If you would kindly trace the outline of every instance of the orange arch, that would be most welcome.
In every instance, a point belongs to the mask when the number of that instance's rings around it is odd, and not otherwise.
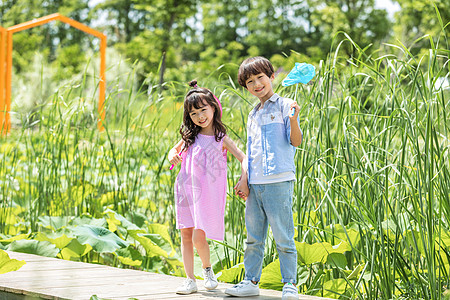
[[[7,132],[7,124],[9,124],[9,114],[6,113],[10,110],[6,107],[5,93],[5,71],[6,64],[5,66],[6,60],[6,29],[0,26],[0,133]]]
[[[6,28],[1,28],[0,61],[0,131],[6,134],[10,129],[10,119],[9,115],[11,99],[11,78],[12,64],[13,34],[17,32],[48,23],[55,20],[59,20],[100,39],[100,74],[98,110],[99,116],[97,124],[99,130],[103,130],[103,124],[105,116],[104,103],[105,98],[106,82],[105,74],[106,66],[106,52],[107,40],[106,35],[72,19],[68,18],[57,13],[43,17]]]

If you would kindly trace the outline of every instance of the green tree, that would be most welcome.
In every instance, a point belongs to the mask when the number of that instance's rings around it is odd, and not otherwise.
[[[306,10],[300,1],[291,1],[281,0],[266,2],[268,1],[252,1],[252,7],[247,11],[246,15],[247,23],[246,21],[247,33],[244,40],[247,47],[253,47],[258,48],[261,55],[269,57],[277,53],[288,53],[292,50],[303,52],[307,49],[305,44],[306,34],[304,27],[305,23],[303,20]]]
[[[14,46],[13,50],[14,68],[16,72],[20,72],[31,65],[35,52],[40,52],[45,54],[48,62],[52,62],[58,59],[57,56],[58,49],[66,46],[70,47],[81,44],[83,49],[91,45],[86,38],[86,34],[61,22],[51,23],[25,30],[14,34],[13,38]],[[87,16],[88,6],[88,0],[54,0],[50,1],[24,0],[17,0],[13,1],[1,1],[1,14],[2,27],[8,27],[19,24],[49,15],[57,12],[63,15],[89,25],[90,20]],[[75,59],[72,69],[78,69],[79,59]],[[68,77],[73,74],[64,74]]]
[[[440,42],[444,44],[442,47],[449,49],[450,30],[448,25],[443,31],[436,10],[437,7],[444,26],[450,22],[450,5],[449,1],[443,0],[398,0],[401,10],[395,14],[396,22],[394,28],[395,36],[402,40],[405,44],[410,44],[416,40],[428,34],[429,35],[436,38],[440,36],[444,38]],[[429,41],[425,39],[415,44],[411,50],[416,55],[423,47],[429,47]]]
[[[159,84],[164,83],[164,76],[167,66],[168,52],[176,49],[184,44],[182,37],[182,33],[186,27],[186,20],[195,13],[196,1],[192,0],[142,0],[135,6],[139,9],[145,11],[145,26],[146,30],[152,33],[146,32],[138,36],[150,47],[157,47],[160,52],[159,56],[161,59],[159,71]],[[153,39],[146,39],[150,37]]]
[[[201,6],[203,31],[204,43],[205,48],[212,47],[215,49],[224,48],[230,41],[242,42],[242,37],[245,33],[246,27],[245,21],[246,12],[250,10],[252,1],[248,0],[213,0],[211,1],[203,1]]]
[[[310,35],[325,53],[329,52],[332,41],[338,31],[342,31],[348,34],[353,41],[363,48],[373,43],[375,50],[384,39],[388,38],[391,25],[385,9],[375,9],[375,0],[308,0],[309,8],[308,16],[309,26],[311,29]],[[344,48],[348,56],[354,55],[354,48],[347,44]]]
[[[137,9],[136,6],[141,1],[125,0],[106,0],[97,4],[90,12],[91,17],[99,16],[103,21],[100,27],[104,29],[105,33],[108,35],[110,42],[128,43],[140,33],[140,27],[145,25],[145,11]]]

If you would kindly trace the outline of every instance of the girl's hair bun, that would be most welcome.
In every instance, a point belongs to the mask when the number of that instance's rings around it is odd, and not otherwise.
[[[194,87],[192,88],[196,87],[197,83],[197,80],[193,80],[188,83],[190,87]]]

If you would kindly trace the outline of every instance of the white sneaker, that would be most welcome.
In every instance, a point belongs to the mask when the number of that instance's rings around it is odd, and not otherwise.
[[[287,283],[283,286],[282,293],[282,300],[298,300],[298,291],[295,285],[291,283]]]
[[[176,291],[177,294],[183,294],[185,295],[197,292],[197,286],[196,282],[192,279],[190,278],[186,278],[186,279],[183,283]]]
[[[211,267],[208,267],[204,269],[203,270],[204,286],[207,290],[211,290],[215,289],[218,285],[218,282],[216,276],[215,277],[213,270],[212,271]]]
[[[254,284],[249,280],[244,280],[230,288],[225,289],[225,294],[229,294],[228,295],[240,297],[245,296],[258,296],[259,294],[259,288],[258,284]]]

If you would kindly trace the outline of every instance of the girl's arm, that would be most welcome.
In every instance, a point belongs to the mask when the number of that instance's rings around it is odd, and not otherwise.
[[[245,155],[227,135],[222,139],[224,140],[223,144],[225,149],[238,159],[241,163],[241,165],[244,159],[245,159]]]
[[[183,144],[184,146],[184,142],[185,141],[181,140],[169,151],[168,156],[168,158],[171,164],[176,165],[182,161],[182,158],[179,154],[181,151]]]
[[[228,151],[240,161],[241,165],[241,177],[238,183],[235,188],[236,192],[236,194],[240,196],[241,198],[246,199],[249,193],[247,178],[247,158],[246,156],[236,145],[228,136],[224,136],[224,146],[227,150]]]

